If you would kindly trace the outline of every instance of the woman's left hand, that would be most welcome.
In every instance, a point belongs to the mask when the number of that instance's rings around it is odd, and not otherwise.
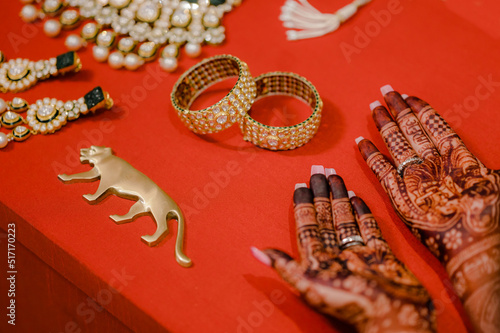
[[[318,311],[330,315],[355,326],[359,332],[435,332],[435,314],[431,299],[427,291],[403,263],[397,259],[384,239],[372,214],[361,198],[354,196],[350,198],[341,177],[333,173],[332,169],[326,169],[330,174],[327,180],[323,167],[314,166],[309,188],[304,184],[296,188],[294,195],[294,207],[300,261],[293,260],[290,256],[278,250],[270,249],[262,251],[252,248],[255,257],[262,262],[271,266],[293,287],[298,290],[307,303]]]

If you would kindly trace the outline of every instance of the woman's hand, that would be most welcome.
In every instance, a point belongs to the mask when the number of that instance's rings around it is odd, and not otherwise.
[[[389,86],[384,86],[382,92],[390,112],[377,101],[371,104],[373,118],[388,149],[394,163],[380,153],[370,141],[362,138],[357,139],[359,149],[368,165],[376,175],[389,197],[397,213],[413,232],[446,267],[458,295],[462,300],[477,332],[500,332],[500,230],[499,226],[500,200],[500,173],[485,167],[466,147],[462,141],[441,116],[425,102],[416,97],[403,97]]]
[[[334,169],[327,169],[328,179],[326,178],[323,167],[314,166],[309,188],[304,184],[298,184],[294,194],[294,207],[300,263],[281,251],[270,249],[262,251],[252,248],[255,258],[272,267],[301,294],[307,303],[320,312],[330,315],[354,325],[360,332],[435,332],[435,316],[433,306],[428,292],[408,269],[394,255],[384,239],[373,216],[363,200],[355,196],[349,197],[342,178],[334,173]]]

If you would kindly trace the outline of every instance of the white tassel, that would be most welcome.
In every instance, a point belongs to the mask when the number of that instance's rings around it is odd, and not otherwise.
[[[355,0],[351,3],[343,7],[333,14],[322,13],[309,4],[307,0],[287,0],[281,9],[280,19],[283,23],[284,27],[297,30],[289,30],[286,32],[288,40],[294,40],[312,38],[322,36],[338,29],[341,24],[353,16],[359,8],[372,0]]]

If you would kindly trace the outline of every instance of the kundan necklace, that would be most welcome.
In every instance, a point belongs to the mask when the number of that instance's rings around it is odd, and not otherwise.
[[[164,45],[159,61],[162,68],[170,72],[177,68],[177,59],[179,55],[179,48],[184,45],[187,56],[196,57],[201,53],[201,44],[221,44],[225,38],[225,28],[220,24],[224,14],[241,3],[241,0],[189,0],[185,1],[173,0],[51,0],[37,1],[40,5],[34,5],[35,0],[21,0],[25,4],[20,14],[23,21],[30,22],[47,18],[44,24],[44,32],[51,37],[57,37],[63,29],[73,29],[83,23],[80,35],[72,34],[66,37],[65,45],[71,50],[78,50],[89,42],[94,42],[93,55],[96,60],[102,62],[107,61],[112,68],[124,67],[134,71],[146,62],[155,59],[159,53],[159,49]]]

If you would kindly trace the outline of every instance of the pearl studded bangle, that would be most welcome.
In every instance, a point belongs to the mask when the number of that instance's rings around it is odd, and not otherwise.
[[[190,69],[182,75],[174,86],[171,96],[172,104],[176,110],[180,118],[187,127],[194,132],[200,134],[205,134],[218,132],[228,128],[235,123],[240,121],[250,108],[254,101],[256,94],[256,88],[255,83],[248,69],[248,65],[232,55],[220,55],[205,59]],[[236,83],[229,93],[220,101],[210,107],[200,110],[190,110],[190,107],[196,98],[207,88],[213,84],[234,76],[238,77]]]
[[[174,86],[171,96],[172,103],[183,123],[192,131],[198,134],[205,134],[218,132],[228,128],[238,121],[245,140],[250,142],[262,148],[273,150],[288,150],[297,148],[307,143],[317,132],[321,119],[321,114],[323,103],[315,87],[305,78],[297,74],[286,72],[272,72],[261,75],[255,79],[251,76],[246,64],[233,56],[227,55],[222,55],[205,59],[190,69],[182,75]],[[248,112],[256,99],[264,98],[272,95],[285,95],[294,97],[303,101],[312,108],[312,113],[307,119],[297,125],[281,127],[265,125],[252,118]],[[210,107],[197,111],[188,110],[193,102],[206,88],[215,83],[237,75],[238,79],[235,85],[223,99]]]
[[[285,72],[272,72],[261,75],[255,79],[257,90],[257,95],[256,100],[274,95],[283,95],[295,97],[303,101],[311,107],[312,113],[307,119],[297,125],[282,127],[265,125],[253,119],[249,113],[245,113],[243,121],[240,125],[245,140],[251,142],[260,147],[273,150],[288,150],[297,148],[307,143],[317,132],[321,119],[321,114],[323,103],[315,87],[308,80],[301,76],[293,73]]]

